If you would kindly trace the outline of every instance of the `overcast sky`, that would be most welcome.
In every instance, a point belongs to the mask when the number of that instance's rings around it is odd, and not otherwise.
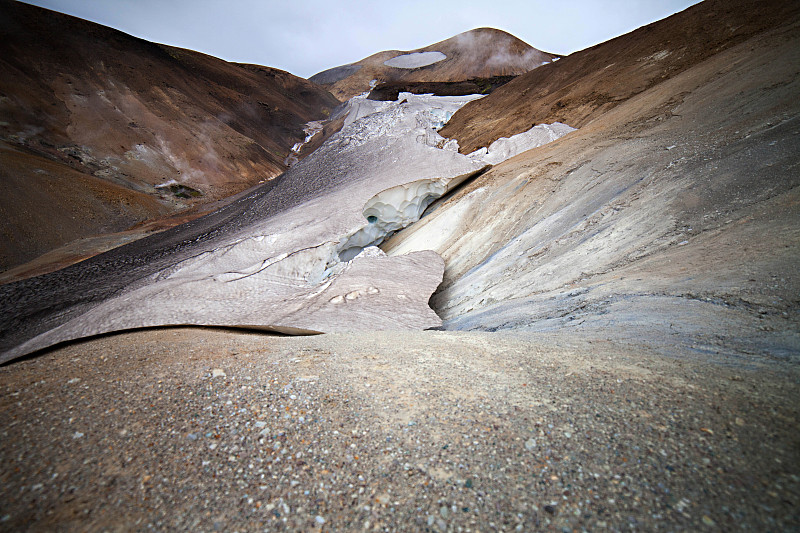
[[[487,26],[508,31],[538,49],[559,54],[568,54],[607,40],[684,9],[697,2],[692,0],[480,0],[205,0],[25,0],[30,3],[103,24],[147,40],[197,50],[226,60],[273,66],[306,78],[327,68],[354,62],[381,50],[411,50],[429,45],[473,28]]]

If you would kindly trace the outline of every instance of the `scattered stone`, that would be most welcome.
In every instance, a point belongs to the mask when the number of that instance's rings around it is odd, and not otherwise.
[[[219,377],[226,377],[226,373],[222,369],[218,368],[216,368],[212,370],[212,378]]]

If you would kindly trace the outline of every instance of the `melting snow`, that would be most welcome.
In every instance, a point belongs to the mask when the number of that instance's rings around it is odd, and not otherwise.
[[[311,141],[313,137],[324,129],[323,122],[325,121],[311,121],[305,125],[304,131],[306,134],[305,140],[294,144],[288,157],[284,161],[284,163],[288,168],[299,161],[299,153],[304,145]]]
[[[495,165],[525,151],[535,148],[556,140],[576,129],[567,125],[557,122],[552,124],[540,124],[525,132],[513,136],[509,138],[503,137],[495,141],[488,148],[482,148],[468,155],[473,160]]]
[[[419,53],[414,53],[397,56],[384,62],[384,64],[391,67],[409,69],[417,68],[427,66],[443,60],[447,58],[446,54],[439,52],[417,52]]]

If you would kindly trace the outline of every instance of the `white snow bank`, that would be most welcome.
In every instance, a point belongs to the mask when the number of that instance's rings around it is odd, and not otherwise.
[[[417,68],[427,66],[446,59],[447,57],[444,53],[433,51],[435,52],[421,52],[408,54],[397,56],[384,62],[384,64],[391,67],[409,69]]]
[[[554,141],[576,129],[564,124],[556,122],[552,124],[540,124],[527,131],[508,138],[502,137],[493,142],[488,148],[482,148],[468,155],[474,161],[479,161],[494,165],[498,164],[518,154]]]

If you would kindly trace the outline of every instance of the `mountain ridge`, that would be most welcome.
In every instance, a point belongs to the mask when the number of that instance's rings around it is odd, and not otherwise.
[[[473,102],[461,109],[442,130],[442,136],[458,139],[462,152],[468,153],[497,139],[522,132],[539,123],[562,122],[579,128],[631,97],[760,32],[797,17],[800,10],[798,3],[777,0],[767,4],[751,0],[733,3],[717,0],[706,0],[663,20],[654,22],[626,34],[564,57],[556,64],[543,67],[519,76],[484,99]]]
[[[309,80],[320,84],[342,101],[369,90],[375,79],[377,84],[392,82],[443,82],[464,81],[474,78],[489,78],[496,76],[519,75],[561,56],[540,51],[507,32],[493,28],[476,28],[424,47],[409,51],[390,50],[378,52],[354,63],[331,68],[311,76]],[[446,56],[430,64],[415,68],[398,68],[387,66],[384,62],[414,54],[429,54],[440,53]]]
[[[281,174],[286,168],[285,161],[293,144],[304,139],[304,123],[325,118],[339,103],[327,92],[308,81],[277,69],[229,63],[205,54],[150,42],[88,21],[11,0],[1,0],[0,29],[0,141],[62,166],[48,165],[50,179],[68,184],[73,170],[153,198],[164,207],[153,205],[149,212],[128,212],[121,218],[134,223],[214,202]],[[36,222],[23,230],[15,227],[14,218],[4,218],[0,232],[15,240],[2,255],[1,269],[17,265],[49,250],[54,243],[47,210],[28,204]],[[63,231],[59,244],[98,234],[104,226],[118,231],[122,226],[92,223],[92,214],[78,211],[73,214],[83,221],[71,232]],[[86,195],[96,201],[111,197],[96,190]],[[13,210],[7,198],[0,198],[0,210]]]

